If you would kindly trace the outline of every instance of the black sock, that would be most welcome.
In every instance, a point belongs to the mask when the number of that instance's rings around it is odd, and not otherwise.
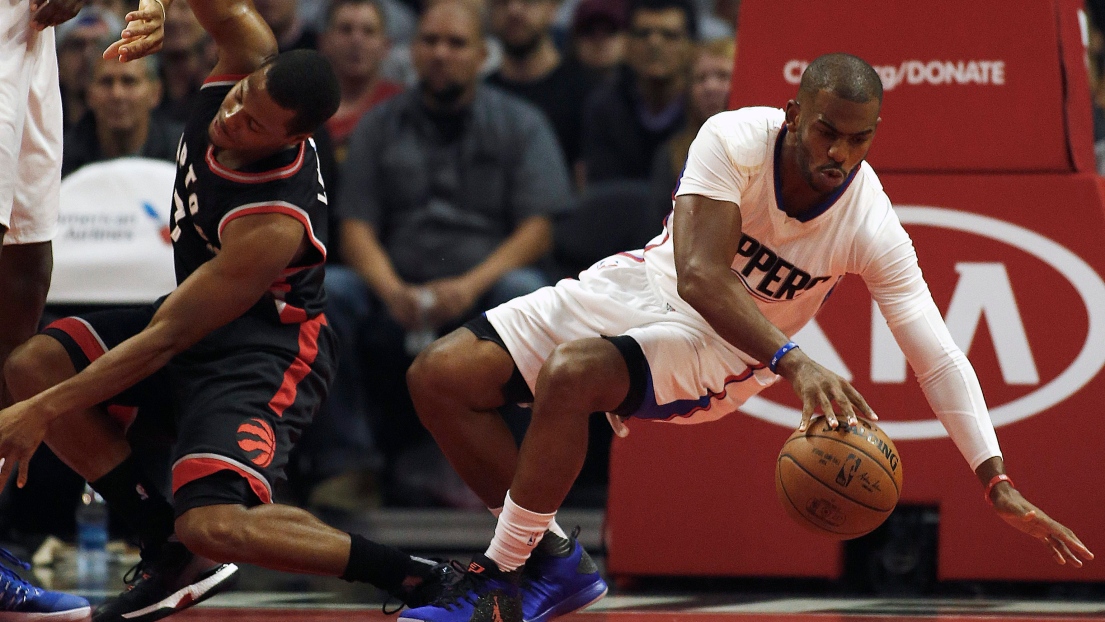
[[[134,464],[132,456],[128,456],[123,462],[98,480],[90,482],[90,486],[104,498],[110,509],[126,522],[137,535],[143,550],[152,550],[161,546],[173,534],[175,517],[171,504],[159,493],[156,487],[140,478]]]
[[[422,579],[430,574],[432,564],[414,558],[398,549],[371,541],[363,536],[351,533],[351,547],[349,560],[345,571],[340,578],[347,581],[367,582],[396,596],[406,590],[412,578]]]

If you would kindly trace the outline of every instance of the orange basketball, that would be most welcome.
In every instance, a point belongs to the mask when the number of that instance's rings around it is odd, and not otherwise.
[[[813,420],[806,431],[793,433],[784,444],[777,460],[776,473],[776,487],[778,498],[790,516],[803,526],[817,533],[844,540],[858,537],[874,530],[890,515],[899,499],[902,482],[902,469],[898,452],[892,441],[873,423],[863,420],[853,427],[842,424],[835,430],[829,427],[823,416]]]

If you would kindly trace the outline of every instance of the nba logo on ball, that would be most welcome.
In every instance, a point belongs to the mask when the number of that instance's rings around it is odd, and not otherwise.
[[[892,441],[873,423],[862,420],[852,426],[842,424],[836,429],[830,428],[825,418],[816,418],[805,432],[794,432],[783,445],[776,464],[776,489],[779,500],[789,515],[801,525],[817,533],[839,539],[851,539],[868,533],[880,525],[893,510],[900,496],[902,473],[899,455]]]

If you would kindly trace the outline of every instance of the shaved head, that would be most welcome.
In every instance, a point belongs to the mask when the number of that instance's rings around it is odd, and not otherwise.
[[[798,95],[799,102],[806,101],[821,91],[829,92],[844,100],[861,103],[877,100],[881,103],[883,92],[881,80],[875,70],[867,62],[853,55],[842,53],[834,53],[821,56],[812,61],[802,74]]]

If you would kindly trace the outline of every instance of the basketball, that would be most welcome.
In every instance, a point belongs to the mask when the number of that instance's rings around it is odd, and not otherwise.
[[[861,419],[855,426],[848,426],[842,422],[838,429],[831,429],[823,416],[813,420],[805,432],[795,431],[783,445],[776,464],[776,489],[778,497],[787,513],[802,526],[817,533],[841,540],[856,538],[874,530],[891,514],[899,498],[902,482],[902,466],[895,445],[876,424]]]

